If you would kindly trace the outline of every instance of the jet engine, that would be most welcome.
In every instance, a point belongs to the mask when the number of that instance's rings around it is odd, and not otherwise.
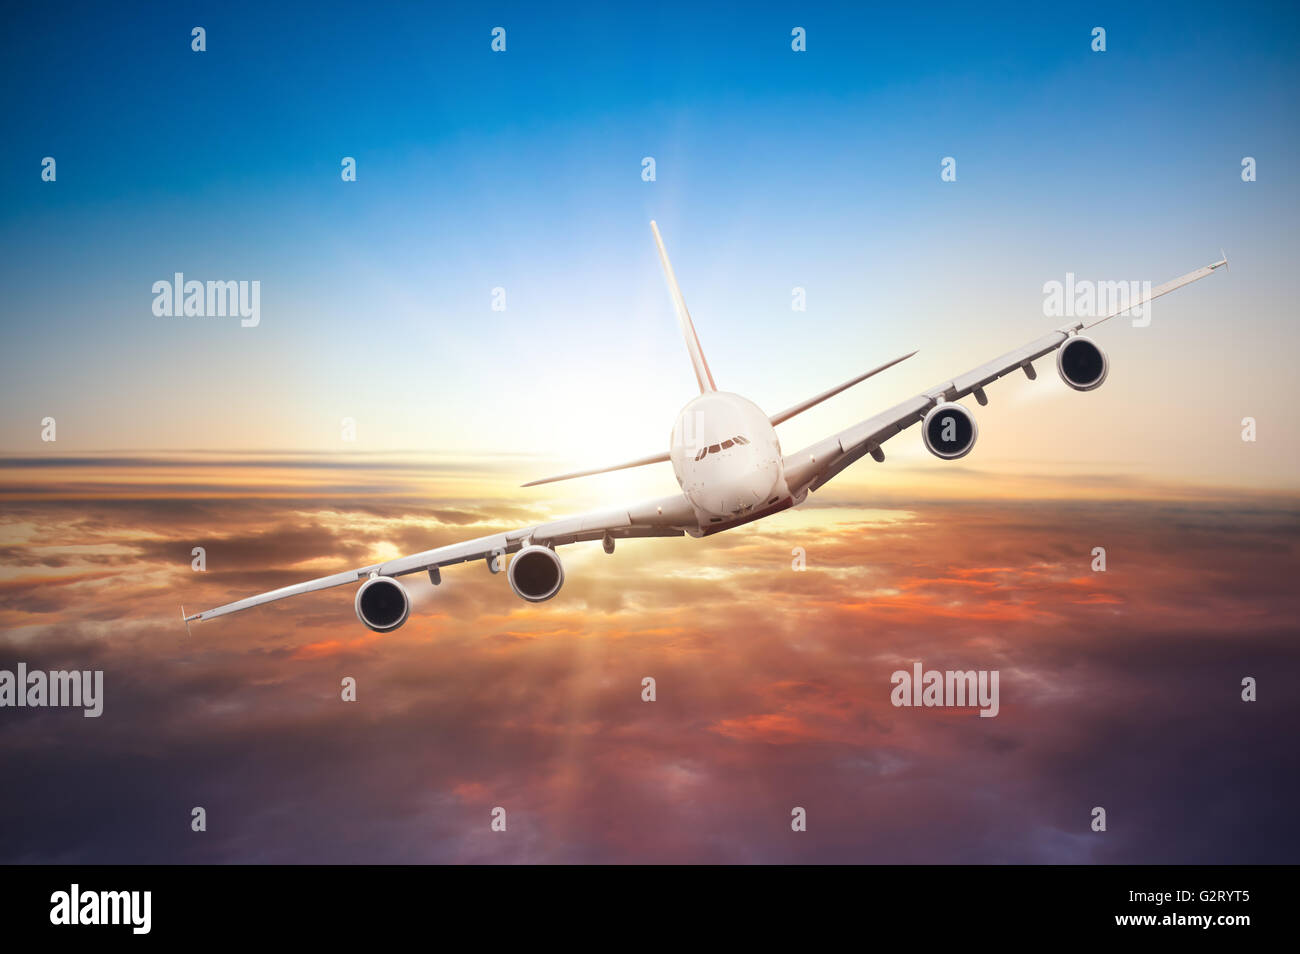
[[[1081,391],[1093,390],[1102,384],[1108,374],[1108,361],[1102,349],[1089,338],[1077,335],[1068,339],[1057,351],[1057,367],[1062,380],[1071,388]]]
[[[928,412],[922,423],[922,432],[925,445],[930,452],[941,459],[954,460],[965,456],[974,447],[978,434],[978,427],[972,414],[961,403],[945,402],[937,405]]]
[[[360,621],[375,632],[384,633],[394,631],[407,620],[410,612],[410,600],[405,588],[392,577],[375,576],[365,581],[357,591],[355,599],[355,610]]]
[[[530,602],[540,602],[548,600],[556,595],[564,582],[564,573],[560,559],[553,550],[546,546],[530,545],[521,549],[510,562],[507,571],[508,582],[516,595]]]

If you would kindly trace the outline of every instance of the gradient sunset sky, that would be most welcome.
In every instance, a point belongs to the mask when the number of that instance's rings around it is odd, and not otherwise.
[[[58,450],[505,452],[548,456],[554,465],[597,464],[658,451],[694,386],[647,227],[657,217],[718,383],[774,411],[910,349],[921,353],[900,368],[781,428],[791,451],[1061,324],[1043,314],[1043,284],[1074,272],[1083,279],[1165,281],[1228,253],[1233,269],[1159,302],[1149,329],[1116,322],[1098,335],[1112,357],[1112,380],[1096,394],[1071,394],[1052,375],[1002,382],[982,416],[980,463],[998,470],[1096,465],[1196,484],[1294,487],[1297,415],[1290,397],[1299,188],[1287,162],[1297,151],[1297,17],[1291,4],[1234,14],[1212,4],[883,9],[851,4],[798,15],[782,7],[576,7],[561,14],[522,4],[459,12],[412,4],[329,7],[160,4],[132,17],[101,7],[17,10],[7,35],[0,266],[4,288],[0,447],[42,453],[41,418],[58,420]],[[193,279],[261,281],[262,323],[154,317],[152,284],[180,272]],[[808,52],[790,52],[791,16],[809,31]],[[1258,418],[1260,441],[1241,446],[1242,417]],[[508,52],[492,54],[490,28],[507,26]],[[890,452],[920,461],[919,440],[902,439]],[[207,27],[208,52],[190,51],[189,29]],[[357,158],[358,182],[340,181],[341,157]],[[57,158],[58,182],[41,182],[40,159]],[[957,182],[939,181],[942,157],[957,158]],[[1241,157],[1257,159],[1258,182],[1241,182]],[[1108,29],[1105,54],[1089,49],[1094,25]],[[357,419],[357,443],[341,442],[341,418]],[[641,181],[641,157],[656,157],[657,181]],[[807,289],[808,311],[791,311],[793,287]],[[490,310],[493,287],[506,288],[506,312]]]
[[[1295,263],[1299,257],[1300,20],[1293,5],[1183,4],[728,6],[304,5],[24,6],[4,33],[0,169],[0,667],[104,668],[106,714],[0,709],[0,861],[1195,862],[1297,861],[1298,546]],[[1096,334],[1112,362],[1105,387],[1082,395],[1062,385],[1050,361],[991,386],[975,452],[955,464],[929,457],[912,430],[792,511],[712,538],[567,547],[565,589],[549,604],[525,605],[480,564],[448,568],[441,588],[411,577],[412,621],[384,638],[357,623],[347,587],[184,629],[179,612],[505,528],[674,492],[666,466],[522,491],[522,479],[656,453],[695,386],[647,224],[658,220],[716,380],[772,412],[918,347],[912,359],[779,428],[789,453],[1064,323],[1043,313],[1045,281],[1168,280],[1228,254],[1231,267],[1155,303],[1149,328],[1116,319]],[[913,664],[1002,672],[1002,713],[892,708],[889,674]],[[179,272],[191,279],[260,281],[262,322],[154,316],[152,284]],[[508,808],[510,837],[489,832],[488,811]],[[809,808],[809,832],[789,831],[792,805]],[[208,807],[209,832],[189,831],[191,806]],[[1107,834],[1088,830],[1093,805],[1112,814]],[[359,680],[358,703],[338,700],[343,675]],[[1259,702],[1240,701],[1242,677],[1260,679]],[[791,27],[807,28],[808,52],[790,51]],[[658,702],[639,700],[645,675],[659,680]],[[207,28],[207,52],[190,51],[192,26]],[[492,27],[507,28],[507,53],[490,51]],[[1108,572],[1091,571],[1093,547],[1108,548]],[[57,159],[57,182],[40,181],[42,157]],[[356,157],[357,182],[340,180],[342,157]],[[207,548],[207,572],[191,570],[192,547]],[[939,180],[944,156],[957,159],[957,181]],[[1093,27],[1107,29],[1107,52],[1090,50]],[[1242,157],[1256,159],[1258,181],[1242,182]]]

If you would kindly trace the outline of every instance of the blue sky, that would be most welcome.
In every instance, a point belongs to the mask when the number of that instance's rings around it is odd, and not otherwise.
[[[1101,398],[1115,409],[1142,399],[1175,414],[1178,382],[1211,374],[1250,407],[1281,408],[1287,393],[1294,309],[1289,272],[1296,257],[1297,15],[1289,4],[1236,14],[1214,5],[917,6],[912,9],[658,6],[647,10],[601,5],[547,12],[527,4],[443,11],[424,4],[358,6],[160,5],[138,8],[19,9],[7,34],[0,255],[6,450],[41,450],[35,419],[59,416],[61,449],[332,449],[341,415],[358,416],[369,449],[513,449],[581,456],[594,430],[631,455],[656,449],[692,386],[646,225],[658,218],[718,382],[774,410],[916,346],[924,352],[869,394],[808,419],[811,440],[1043,331],[1041,285],[1070,271],[1102,279],[1169,279],[1230,250],[1234,285],[1204,283],[1174,299],[1181,328],[1155,331],[1130,352],[1158,388]],[[149,286],[178,270],[198,279],[260,279],[264,291],[261,327],[155,319]],[[559,411],[540,425],[516,412],[543,394]],[[1244,347],[1224,365],[1223,333],[1245,333]],[[1270,480],[1281,480],[1296,446],[1278,447]],[[1198,410],[1239,418],[1216,392]],[[1256,156],[1260,181],[1240,182],[1240,159]],[[358,182],[340,182],[340,157],[357,158]],[[58,182],[40,182],[39,160],[57,157]],[[957,158],[957,182],[939,182],[941,157]],[[807,28],[808,52],[790,51],[791,27]],[[207,28],[207,52],[190,51],[191,26]],[[808,289],[808,312],[790,312],[794,285]],[[507,53],[489,50],[491,28],[507,28]],[[490,311],[490,289],[507,288],[507,312]],[[1107,52],[1090,50],[1092,27],[1107,29]],[[639,177],[645,155],[657,159],[656,182]],[[1296,434],[1293,416],[1275,419],[1273,433]]]

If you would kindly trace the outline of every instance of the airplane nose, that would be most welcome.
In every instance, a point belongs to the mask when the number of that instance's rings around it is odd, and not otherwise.
[[[742,471],[734,473],[726,480],[718,483],[707,501],[702,501],[705,509],[718,516],[732,516],[749,510],[766,502],[777,482],[779,469],[773,460],[760,463],[752,462]]]

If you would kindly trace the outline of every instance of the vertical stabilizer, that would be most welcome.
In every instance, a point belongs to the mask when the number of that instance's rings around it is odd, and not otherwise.
[[[650,224],[655,239],[673,303],[701,393],[717,390],[708,365],[701,348],[688,310],[674,274],[661,236],[656,223],[652,220]]]

